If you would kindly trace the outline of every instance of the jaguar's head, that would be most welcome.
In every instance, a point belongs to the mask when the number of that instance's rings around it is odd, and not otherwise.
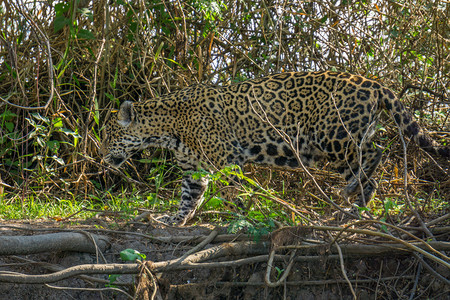
[[[116,168],[120,167],[125,162],[134,154],[141,149],[143,139],[142,138],[137,129],[137,115],[132,102],[126,101],[121,105],[118,113],[109,120],[107,122],[102,134],[102,143],[100,151],[105,161],[112,166]]]

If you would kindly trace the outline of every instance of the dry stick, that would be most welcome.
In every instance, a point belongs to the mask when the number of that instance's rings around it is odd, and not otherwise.
[[[50,271],[55,272],[61,271],[65,269],[64,267],[58,265],[45,262],[40,262],[32,260],[17,256],[9,256],[10,258],[27,263],[27,265],[31,265],[30,264],[39,266],[44,268]],[[88,282],[94,282],[99,283],[104,285],[112,283],[110,281],[110,280],[101,279],[96,277],[84,275],[79,275],[77,277]],[[131,286],[133,285],[130,281],[130,283],[114,281],[114,285],[121,286]],[[6,266],[3,263],[2,266]]]
[[[162,300],[162,298],[158,290],[157,280],[156,279],[154,275],[148,269],[144,263],[144,267],[148,274],[150,275],[153,287],[153,291],[152,293],[151,300],[155,299],[155,297],[159,299],[157,300]]]
[[[236,46],[224,36],[219,32],[217,32],[218,36],[219,34],[221,38],[225,40],[228,44],[233,46],[233,47],[257,67],[259,70],[264,72],[264,69],[257,64],[256,62],[240,49]]]
[[[118,288],[111,287],[103,288],[89,288],[85,287],[81,288],[68,287],[64,287],[54,286],[49,284],[45,284],[46,287],[59,290],[64,290],[83,291],[91,291],[95,292],[112,291],[121,293],[125,295],[130,299],[134,299],[133,298],[131,295],[124,291]]]
[[[383,264],[383,260],[381,260],[381,262],[379,272],[378,278],[376,284],[375,295],[378,295],[378,291],[380,284],[380,283],[382,276]]]
[[[190,255],[184,259],[180,264],[179,259],[175,259],[167,261],[154,263],[152,261],[152,266],[150,269],[152,270],[156,268],[162,271],[170,270],[174,267],[176,268],[179,266],[191,266],[195,263],[229,255],[233,255],[236,256],[244,254],[246,255],[265,254],[268,248],[268,243],[266,242],[261,243],[249,242],[243,242],[239,243],[226,243],[216,246],[210,248]]]
[[[101,265],[85,264],[71,267],[51,274],[33,275],[27,275],[14,272],[0,271],[0,282],[21,283],[35,284],[52,283],[68,278],[80,275],[93,274],[138,274],[139,270],[139,264],[103,264]]]
[[[270,279],[271,270],[273,267],[273,261],[276,249],[273,249],[270,254],[269,257],[267,264],[265,279],[265,283],[270,287],[276,287],[282,284],[286,279],[289,274],[294,262],[295,262],[294,257],[296,253],[296,249],[293,250],[290,256],[290,259],[288,265],[281,278],[275,282],[273,284]]]
[[[187,257],[195,252],[196,252],[202,249],[208,244],[214,240],[217,236],[219,231],[217,226],[204,240],[195,247],[186,252],[180,259],[180,262],[184,260]]]
[[[92,87],[92,93],[89,98],[91,98],[89,111],[85,124],[84,142],[83,149],[83,153],[88,153],[87,149],[88,145],[89,127],[92,116],[92,110],[95,109],[95,100],[97,93],[96,94],[97,80],[97,76],[99,63],[102,56],[103,51],[105,43],[106,43],[106,39],[103,37],[101,45],[97,55],[96,60],[94,64],[94,72],[93,70],[94,75]],[[81,168],[81,173],[79,178],[84,178],[86,181],[85,174],[86,168],[86,164],[83,164]]]
[[[377,245],[355,244],[344,244],[340,245],[341,250],[348,256],[372,256],[389,254],[402,254],[406,252],[412,252],[409,248],[402,244],[398,243],[380,243]],[[334,247],[328,243],[323,243],[316,245],[291,245],[281,246],[277,249],[283,250],[296,249],[312,251],[318,248],[323,248],[325,247],[330,248],[331,253],[337,252],[337,247]],[[430,244],[435,249],[443,251],[450,251],[450,242],[435,242],[431,241]],[[416,244],[420,248],[426,248],[426,245]]]
[[[431,267],[428,263],[424,261],[422,256],[417,254],[418,253],[413,253],[413,254],[429,272],[443,282],[448,285],[450,285],[450,280],[449,280],[445,278]]]
[[[403,148],[403,154],[404,172],[403,177],[404,175],[404,183],[405,199],[409,209],[414,215],[419,222],[423,230],[429,238],[436,239],[433,235],[429,230],[427,226],[418,213],[412,205],[410,200],[408,191],[407,190],[408,186],[407,171],[407,149],[405,141],[399,125],[394,117],[392,112],[390,112],[390,116],[394,121],[396,123]]]
[[[99,248],[93,234],[90,233],[82,230],[78,230],[74,232],[77,232],[83,234],[89,238],[92,242],[95,248],[95,251],[97,263],[99,262],[99,256],[101,256],[101,257],[106,264],[107,261],[102,252],[103,251],[99,251]]]
[[[171,287],[189,286],[190,287],[203,287],[206,285],[210,285],[225,286],[229,287],[231,286],[235,287],[250,286],[259,286],[263,287],[267,285],[264,281],[260,282],[222,282],[220,281],[212,283],[211,282],[201,283],[195,283],[175,285],[171,285]],[[339,284],[346,283],[346,280],[332,279],[327,280],[295,281],[286,281],[285,285],[301,287],[302,286],[315,286],[322,285]],[[349,282],[357,284],[361,283],[373,283],[378,280],[383,281],[389,281],[403,279],[412,279],[414,276],[408,275],[406,276],[392,276],[379,279],[354,279]]]
[[[348,285],[355,300],[357,299],[354,289],[347,275],[347,273],[345,269],[344,261],[341,249],[338,243],[337,242],[333,243],[335,244],[338,251],[340,264],[342,275],[343,273],[344,278]]]
[[[423,154],[427,156],[434,164],[442,173],[449,177],[450,176],[450,172],[445,171],[440,165],[428,152],[424,151],[423,150]]]
[[[398,98],[402,98],[405,93],[408,89],[415,89],[427,92],[428,93],[439,98],[441,98],[441,102],[443,103],[450,104],[450,99],[446,97],[445,96],[443,93],[438,93],[428,88],[423,86],[421,87],[411,84],[407,84],[402,90],[399,95]],[[443,100],[446,99],[446,101]]]
[[[158,290],[158,285],[157,285],[155,277],[147,267],[145,263],[140,263],[140,271],[138,276],[139,280],[138,286],[136,287],[136,291],[134,299],[143,298],[147,298],[144,296],[145,294],[145,290],[147,289],[146,282],[146,277],[142,275],[145,271],[145,275],[150,277],[153,290],[150,299],[153,300],[157,294]],[[141,293],[144,294],[144,295],[141,295]]]
[[[431,247],[429,243],[427,243],[421,239],[403,229],[391,224],[384,222],[376,220],[359,220],[345,226],[344,228],[348,228],[354,226],[358,224],[362,224],[366,223],[377,224],[395,229],[407,235],[418,242],[423,244],[423,246],[428,247],[428,250],[432,251],[439,255],[443,255],[443,258],[448,259],[448,257],[437,251]],[[343,231],[339,234],[335,239],[336,241]]]
[[[413,300],[415,295],[418,284],[418,282],[421,277],[422,265],[421,260],[418,261],[417,271],[412,289],[411,296],[410,294],[409,300]],[[416,253],[415,257],[417,258],[421,258],[422,255],[417,255]]]
[[[190,255],[202,249],[213,240],[218,234],[218,230],[216,227],[208,236],[208,237],[201,242],[196,246],[188,251],[182,256],[175,261],[175,262],[171,264],[171,268],[183,264],[186,258],[187,263],[188,262],[192,260],[188,259],[187,259]]]
[[[0,98],[0,100],[11,106],[22,109],[27,110],[36,110],[47,109],[53,99],[54,91],[54,80],[52,59],[50,43],[47,37],[41,30],[30,16],[24,11],[20,5],[17,7],[13,1],[12,4],[16,10],[20,11],[22,14],[32,25],[40,34],[44,40],[47,48],[48,60],[48,66],[49,80],[51,84],[50,89],[50,94],[49,98],[47,102],[44,106],[34,107],[28,107],[15,104],[11,103],[6,99]],[[2,38],[6,42],[6,41]]]
[[[427,226],[431,226],[436,224],[442,221],[445,221],[450,218],[450,213],[449,213],[447,214],[446,214],[433,220],[426,223]]]
[[[413,251],[421,253],[428,258],[449,268],[450,268],[450,264],[442,259],[435,256],[416,246],[405,241],[388,234],[363,229],[359,229],[345,228],[329,226],[316,226],[312,225],[314,226],[309,226],[313,229],[322,230],[338,231],[342,231],[342,232],[346,231],[354,233],[358,233],[377,236],[392,240],[402,244]],[[367,222],[371,220],[358,221],[361,222]],[[423,244],[429,246],[428,244],[422,241]],[[442,253],[436,252],[442,255]],[[447,260],[449,258],[445,257]]]

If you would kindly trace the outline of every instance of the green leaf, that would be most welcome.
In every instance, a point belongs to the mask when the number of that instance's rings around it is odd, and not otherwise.
[[[114,90],[116,87],[116,86],[118,78],[118,66],[116,66],[116,68],[113,83],[112,81],[111,86]]]
[[[13,132],[15,125],[16,124],[11,122],[7,122],[6,121],[5,126],[9,133]]]
[[[320,20],[319,18],[319,22],[323,24],[327,21],[328,17],[329,16],[326,16],[322,17]]]
[[[100,114],[99,109],[98,100],[96,96],[94,99],[94,111],[92,113],[94,120],[97,125],[99,125],[99,119],[100,117],[99,112]]]
[[[54,22],[54,32],[56,33],[62,29],[65,26],[70,24],[70,19],[66,18],[66,17],[62,15],[60,16],[55,17]]]
[[[72,62],[74,58],[73,58],[66,64],[65,64],[63,69],[58,73],[57,78],[59,79],[64,73],[67,68]],[[57,69],[60,69],[58,68],[62,65],[59,65]]]
[[[229,227],[227,231],[232,234],[236,233],[241,230],[245,228],[253,227],[253,226],[250,222],[245,219],[242,219],[242,218],[232,222],[231,222]]]
[[[94,34],[90,31],[85,29],[81,29],[78,31],[77,38],[81,39],[94,40],[95,38]]]
[[[110,274],[109,276],[109,280],[110,284],[112,284],[121,276],[118,274]]]
[[[112,101],[116,102],[114,101],[116,100],[114,96],[108,93],[105,93],[105,96]]]
[[[53,126],[56,128],[62,128],[63,126],[62,118],[57,118],[53,120]]]
[[[223,206],[224,199],[217,197],[212,197],[205,205],[205,209],[208,210],[212,210],[222,208]]]
[[[177,65],[182,69],[185,70],[187,69],[184,67],[179,63],[172,59],[168,58],[164,58],[164,59]]]
[[[5,60],[4,63],[5,64],[7,68],[10,72],[14,79],[18,78],[17,77],[17,72],[14,70],[12,68]]]
[[[48,124],[50,123],[50,120],[46,117],[42,116],[38,113],[32,113],[31,115],[36,119],[45,123]]]
[[[14,113],[8,110],[7,110],[5,111],[4,112],[0,114],[0,117],[6,120],[7,121],[8,121],[13,118],[18,116]]]
[[[64,15],[64,13],[68,12],[70,7],[69,8],[69,4],[64,2],[56,3],[54,7],[56,16],[60,16]]]
[[[81,137],[78,133],[66,128],[61,128],[61,132],[65,133],[67,135],[73,136],[75,138],[81,138]]]
[[[55,140],[49,140],[51,141],[47,141],[47,145],[50,150],[55,153],[57,153],[60,147],[60,142]]]
[[[120,256],[123,261],[131,261],[140,260],[144,260],[146,259],[146,255],[139,252],[139,251],[132,249],[127,249],[120,252]]]

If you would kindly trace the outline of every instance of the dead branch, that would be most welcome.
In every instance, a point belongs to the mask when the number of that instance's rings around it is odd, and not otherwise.
[[[84,264],[71,267],[64,270],[49,274],[35,275],[28,275],[14,272],[0,271],[0,282],[18,283],[35,284],[53,283],[64,279],[80,275],[97,274],[138,274],[140,264]]]
[[[32,260],[17,256],[11,256],[8,258],[11,258],[28,264],[29,265],[38,266],[50,271],[55,272],[61,271],[65,269],[65,268],[59,265],[46,262],[40,262]],[[99,283],[103,285],[110,284],[110,280],[101,279],[96,277],[84,275],[77,276],[77,277],[85,281],[90,282],[94,282]],[[115,286],[132,286],[132,283],[128,282],[121,282],[117,280],[114,283]]]
[[[76,251],[81,252],[96,253],[98,247],[101,251],[106,250],[109,245],[109,237],[92,234],[85,234],[78,232],[62,232],[60,233],[56,233],[28,236],[0,236],[0,255],[20,255],[40,253],[44,252],[67,251]]]
[[[82,231],[91,232],[99,232],[107,234],[131,235],[139,237],[148,239],[155,243],[194,243],[201,242],[209,237],[207,236],[190,235],[178,236],[167,236],[157,237],[142,233],[131,231],[116,230],[96,228],[88,229],[90,228],[86,228]],[[246,241],[250,241],[254,238],[245,234],[222,234],[216,236],[212,242],[219,243],[229,242]],[[62,232],[73,232],[73,229],[53,228],[39,228],[28,226],[24,226],[6,225],[0,223],[0,228],[5,228],[35,232],[61,231]],[[262,235],[259,239],[263,241],[268,240],[268,235]]]
[[[449,104],[450,103],[450,99],[447,98],[443,93],[439,93],[432,90],[424,86],[419,86],[412,84],[407,84],[407,85],[403,87],[403,88],[399,94],[398,98],[402,98],[408,89],[412,89],[424,91],[434,96],[442,99],[441,102],[447,104]]]
[[[214,259],[221,257],[228,256],[238,256],[253,255],[266,254],[268,250],[268,243],[266,242],[259,243],[251,242],[242,242],[238,243],[226,243],[216,246],[210,248],[187,256],[184,260],[176,259],[164,262],[159,262],[152,265],[150,269],[153,271],[157,270],[162,271],[166,271],[174,269],[180,266],[186,265],[193,266],[193,264],[199,262]]]
[[[288,286],[292,286],[323,285],[334,285],[346,283],[346,280],[333,279],[331,280],[316,280],[294,281],[287,281],[284,283]],[[409,275],[407,276],[393,276],[385,277],[378,279],[353,279],[349,281],[355,284],[359,284],[381,281],[386,281],[404,279],[411,279],[414,277]],[[214,286],[231,286],[235,287],[250,286],[262,287],[266,286],[266,282],[220,282],[214,282]],[[193,283],[182,285],[172,285],[171,288],[177,288],[186,286],[195,287],[204,287],[211,284],[209,281],[204,283]]]
[[[48,284],[44,284],[48,287],[52,289],[61,290],[83,291],[92,291],[97,292],[108,291],[112,291],[124,294],[126,296],[130,299],[134,299],[132,296],[121,289],[113,287],[99,288],[89,288],[85,287],[81,288],[69,287],[53,286]]]
[[[181,262],[180,259],[158,262],[146,261],[146,267],[153,273],[159,273],[172,271],[230,267],[234,267],[261,262],[267,262],[269,258],[268,252],[269,248],[268,243],[241,242],[239,243],[228,243],[213,247],[190,255]],[[50,283],[76,276],[92,274],[139,274],[141,263],[133,263],[131,264],[87,264],[71,267],[51,274],[37,275],[29,275],[6,271],[0,272],[0,282],[21,283]],[[407,252],[413,251],[416,249],[400,244],[356,245],[341,244],[342,254],[345,257],[358,255],[359,256],[370,256],[379,255],[388,252],[392,255],[403,255]],[[450,242],[429,242],[430,246],[439,251],[446,251],[450,250]],[[317,256],[299,256],[295,257],[294,261],[314,261],[323,259],[322,255]],[[216,262],[203,262],[205,261],[229,256],[234,257],[239,257],[252,256],[247,258],[241,258],[233,260]],[[285,255],[275,255],[274,260],[281,261],[286,261],[291,256]],[[311,245],[308,252],[318,252],[318,245]],[[331,254],[328,258],[339,259],[339,255]],[[336,249],[332,247],[329,253],[337,253]],[[425,247],[424,245],[417,245],[416,248]],[[327,243],[322,246],[327,247]]]

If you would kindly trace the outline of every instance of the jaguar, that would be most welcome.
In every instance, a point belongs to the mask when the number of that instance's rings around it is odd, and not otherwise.
[[[344,72],[322,71],[318,72],[287,72],[224,86],[213,86],[201,84],[193,85],[165,95],[141,102],[124,101],[118,112],[106,122],[101,150],[105,162],[117,168],[137,152],[148,147],[159,147],[171,150],[183,172],[179,210],[175,215],[161,217],[162,222],[181,226],[194,216],[196,209],[201,202],[208,184],[208,176],[199,177],[194,174],[199,169],[218,170],[230,165],[244,166],[247,162],[292,169],[311,166],[321,160],[327,160],[332,168],[346,180],[347,184],[341,194],[347,199],[356,195],[358,205],[365,205],[372,197],[378,184],[371,177],[380,163],[382,150],[371,141],[381,112],[386,110],[401,130],[402,134],[414,140],[416,144],[431,154],[449,158],[449,147],[441,146],[430,138],[391,90],[376,81]]]

